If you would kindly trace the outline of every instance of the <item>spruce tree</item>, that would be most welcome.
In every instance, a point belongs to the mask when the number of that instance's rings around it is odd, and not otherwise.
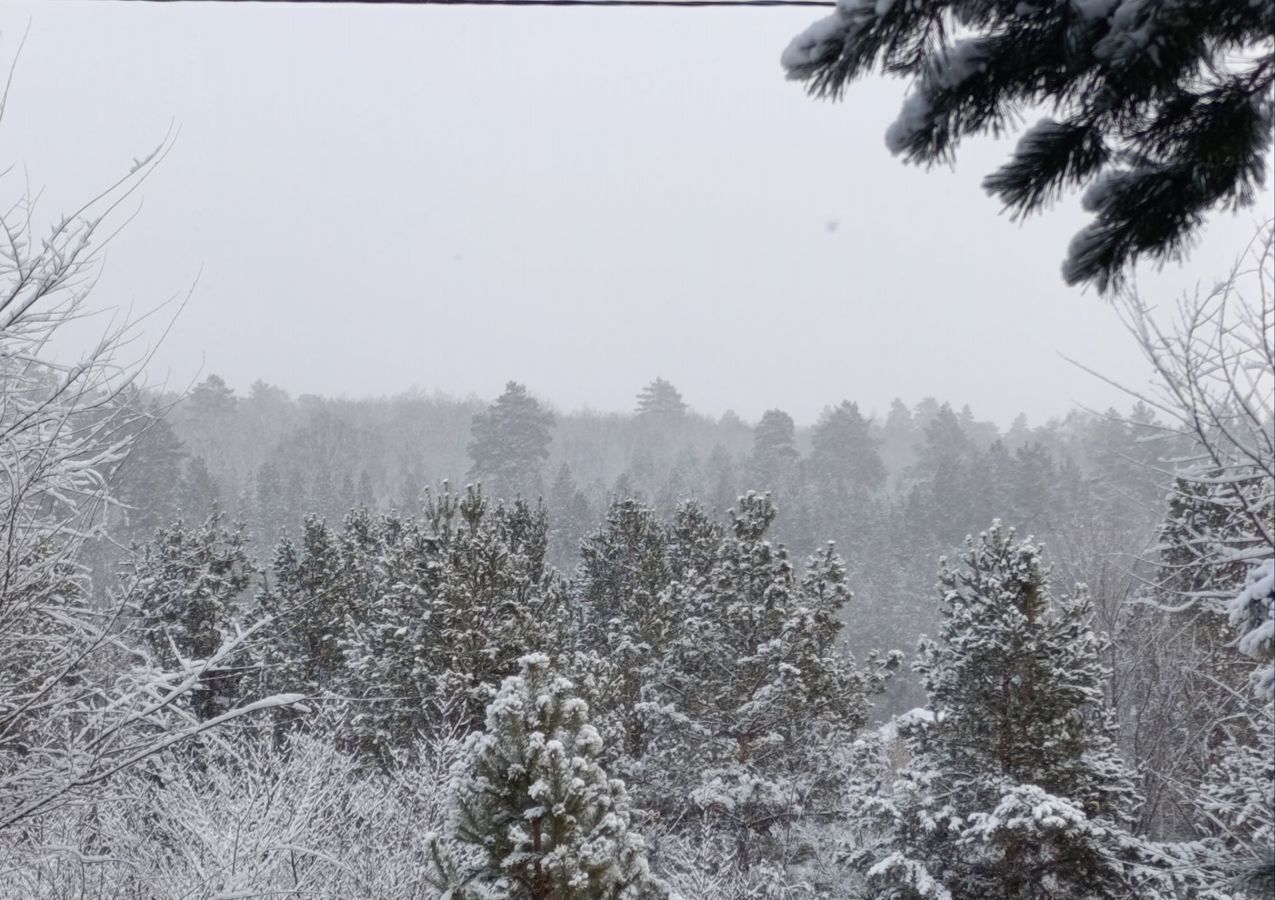
[[[669,382],[662,378],[657,378],[641,390],[637,400],[637,416],[642,419],[666,422],[676,421],[685,415],[687,406],[678,390]]]
[[[1258,697],[1269,704],[1275,697],[1275,558],[1263,560],[1251,568],[1244,588],[1229,604],[1230,621],[1242,631],[1236,645],[1241,652],[1259,662],[1259,666],[1251,675],[1252,685]]]
[[[750,475],[756,482],[752,485],[755,489],[775,492],[787,487],[799,457],[795,444],[795,426],[792,417],[782,410],[773,409],[765,412],[755,428]]]
[[[1197,788],[1209,769],[1218,759],[1218,746],[1243,742],[1246,692],[1235,689],[1246,682],[1252,662],[1236,651],[1236,631],[1226,616],[1226,604],[1244,582],[1248,568],[1242,555],[1254,542],[1234,512],[1208,473],[1200,480],[1177,478],[1169,495],[1166,515],[1158,530],[1157,583],[1145,592],[1154,601],[1134,610],[1128,627],[1136,640],[1143,635],[1153,635],[1166,659],[1172,659],[1178,667],[1173,677],[1159,680],[1143,679],[1135,688],[1162,691],[1176,701],[1169,709],[1164,734],[1154,743],[1155,754],[1145,762],[1148,781],[1164,781],[1173,795]],[[1138,696],[1131,702],[1135,709],[1148,701]]]
[[[581,560],[577,578],[579,593],[586,606],[590,619],[602,626],[616,618],[623,618],[634,606],[649,607],[670,580],[666,554],[669,539],[665,528],[653,511],[636,500],[627,497],[613,503],[601,528],[586,539],[580,548]]]
[[[212,658],[233,634],[239,617],[237,605],[255,573],[246,551],[243,527],[227,528],[218,512],[194,530],[180,521],[157,532],[153,540],[136,551],[124,584],[136,614],[136,625],[154,663],[166,671],[176,671]],[[239,696],[246,656],[241,655],[201,674],[199,687],[189,695],[193,713],[201,719],[210,719],[228,710]]]
[[[343,687],[346,668],[342,648],[347,619],[346,596],[339,548],[336,537],[320,518],[306,517],[299,544],[286,537],[277,544],[257,595],[257,615],[270,615],[274,621],[269,640],[259,648],[258,666],[267,692],[292,691],[318,696]]]
[[[413,604],[426,603],[430,613],[410,606],[401,611],[402,642],[408,647],[430,646],[433,654],[420,662],[432,693],[456,699],[459,708],[454,714],[471,727],[478,725],[499,681],[516,670],[516,660],[535,649],[559,655],[567,653],[567,611],[561,578],[545,564],[548,547],[548,518],[543,508],[520,501],[494,504],[476,487],[470,485],[462,496],[443,490],[437,497],[428,496],[424,507],[422,533],[428,555],[426,573]]]
[[[181,478],[177,504],[179,517],[194,521],[204,518],[210,514],[218,504],[220,499],[220,492],[210,473],[202,457],[193,457],[188,460]]]
[[[187,455],[182,443],[166,419],[157,415],[153,418],[141,418],[134,423],[138,430],[128,455],[116,475],[116,497],[127,511],[127,527],[123,530],[130,540],[145,540],[181,514],[183,480],[182,469]],[[210,510],[203,509],[191,512],[202,519]],[[139,399],[130,397],[127,402],[140,403]]]
[[[504,393],[484,412],[474,416],[468,451],[473,463],[468,476],[486,482],[488,495],[512,498],[519,495],[533,497],[541,492],[541,467],[547,458],[554,416],[537,402],[520,383],[507,382]]]
[[[768,497],[751,494],[740,500],[731,533],[720,539],[707,566],[686,568],[660,599],[677,621],[662,662],[662,671],[649,691],[653,733],[649,739],[653,794],[666,815],[677,816],[687,811],[681,798],[690,797],[692,808],[712,814],[733,837],[736,864],[746,867],[777,851],[778,838],[793,821],[835,802],[839,776],[830,753],[866,721],[870,696],[880,687],[881,673],[874,668],[860,669],[839,645],[843,609],[850,598],[842,563],[831,547],[811,559],[803,576],[796,574],[785,550],[766,539],[776,512]]]
[[[276,541],[291,526],[295,526],[296,522],[290,521],[291,508],[284,487],[284,478],[277,465],[273,461],[268,461],[259,468],[255,481],[256,491],[256,519],[262,538],[268,542]]]
[[[199,419],[204,420],[223,421],[233,413],[237,403],[233,389],[227,386],[224,380],[216,374],[210,374],[206,379],[191,390],[188,400],[192,414]]]
[[[1042,529],[1054,525],[1054,496],[1058,479],[1053,454],[1040,442],[1019,445],[1014,451],[1008,487],[1009,504],[1014,514],[1015,527],[1026,529]]]
[[[720,444],[715,444],[705,462],[705,490],[707,494],[706,501],[709,510],[715,514],[723,512],[731,506],[738,495],[736,465],[729,452]]]
[[[721,533],[693,503],[680,508],[671,523],[662,522],[651,509],[628,498],[613,504],[602,527],[582,543],[581,559],[572,588],[579,611],[574,666],[588,700],[598,712],[594,720],[606,741],[609,770],[636,782],[650,783],[650,773],[641,774],[650,736],[650,713],[647,706],[662,674],[666,655],[684,620],[685,611],[667,591],[673,579],[707,571]]]
[[[668,559],[669,532],[653,511],[634,499],[622,499],[613,503],[601,528],[581,543],[579,564],[572,587],[579,613],[574,643],[578,646],[572,667],[590,704],[596,710],[595,723],[604,738],[608,756],[605,764],[616,774],[629,779],[646,748],[648,722],[641,708],[675,613],[663,601],[662,593],[671,580]]]
[[[361,469],[354,499],[354,507],[370,510],[375,510],[377,505],[376,500],[376,493],[370,473],[365,469]]]
[[[635,900],[664,894],[649,870],[643,840],[630,829],[630,811],[623,783],[609,778],[598,762],[603,746],[584,701],[574,695],[573,683],[555,673],[545,654],[530,654],[519,659],[520,673],[506,678],[486,713],[485,730],[471,736],[453,777],[454,804],[447,837],[459,856],[470,849],[471,866],[444,866],[445,886],[462,895],[467,892],[516,900]]]
[[[876,489],[882,487],[886,474],[869,422],[860,414],[857,404],[846,400],[827,411],[812,431],[812,449],[808,463],[812,473],[822,489],[836,491],[843,496],[849,489]]]
[[[1160,587],[1171,595],[1198,599],[1210,612],[1219,613],[1245,582],[1249,569],[1245,559],[1261,546],[1261,538],[1253,534],[1234,495],[1247,493],[1255,498],[1261,489],[1260,479],[1253,478],[1246,482],[1232,478],[1230,473],[1215,469],[1188,476],[1176,478],[1169,493],[1165,518],[1158,530],[1159,543]]]
[[[234,475],[234,454],[230,453],[234,434],[233,425],[238,404],[234,391],[219,376],[212,374],[192,389],[188,398],[178,409],[184,413],[183,419],[188,427],[183,437],[191,453],[204,459],[218,479],[229,478]]]
[[[971,531],[972,513],[984,503],[984,491],[975,484],[980,462],[978,449],[969,438],[958,417],[947,403],[937,408],[923,429],[924,439],[918,448],[917,461],[910,473],[921,481],[914,488],[922,515],[919,524],[944,547],[957,545]]]
[[[568,571],[574,566],[581,542],[594,526],[595,522],[588,497],[575,481],[569,465],[564,462],[560,467],[549,492],[550,534],[551,559],[561,570]]]
[[[1241,728],[1232,727],[1216,749],[1217,761],[1205,777],[1196,794],[1196,801],[1207,816],[1206,838],[1198,844],[1185,846],[1184,857],[1198,861],[1216,884],[1233,886],[1237,895],[1254,900],[1271,897],[1275,890],[1275,711],[1266,703],[1244,717]]]
[[[902,472],[908,469],[914,462],[916,434],[917,428],[911,411],[898,397],[892,401],[882,429],[881,453],[884,461],[891,472]]]
[[[1262,523],[1270,518],[1273,500],[1271,481],[1258,467],[1237,466],[1231,471],[1215,468],[1189,472],[1175,480],[1166,517],[1159,530],[1161,579],[1159,586],[1167,606],[1190,605],[1203,614],[1197,630],[1213,644],[1230,642],[1234,628],[1242,630],[1237,643],[1242,653],[1262,663],[1251,679],[1259,695],[1269,701],[1275,694],[1275,560],[1262,558],[1271,552]],[[1229,614],[1229,625],[1213,614],[1221,612]]]
[[[911,759],[888,796],[873,809],[884,814],[885,839],[859,855],[874,897],[1031,900],[1048,897],[1085,898],[1170,897],[1170,878],[1147,864],[1128,829],[1138,799],[1113,741],[1113,726],[1103,704],[1099,643],[1089,625],[1090,605],[1083,591],[1069,597],[1052,596],[1038,548],[997,525],[969,543],[962,569],[943,564],[940,575],[944,621],[938,642],[923,641],[915,668],[922,676],[929,703],[899,725]]]
[[[286,539],[278,545],[269,576],[258,595],[259,612],[275,617],[268,644],[261,648],[260,666],[272,689],[339,696],[351,703],[347,735],[361,749],[383,759],[437,724],[423,698],[439,699],[454,725],[477,728],[498,681],[513,671],[518,658],[538,646],[559,654],[567,653],[566,610],[559,577],[545,565],[548,526],[544,511],[520,502],[492,506],[476,486],[457,496],[445,488],[436,496],[427,492],[420,517],[376,515],[361,509],[348,514],[337,531],[311,516],[299,547]]]

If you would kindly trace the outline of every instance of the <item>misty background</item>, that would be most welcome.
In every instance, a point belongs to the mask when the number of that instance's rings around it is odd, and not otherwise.
[[[1063,284],[1057,269],[1084,217],[1074,200],[1021,226],[1007,219],[978,186],[1011,149],[1006,141],[969,140],[954,171],[906,167],[885,150],[883,135],[902,101],[904,83],[877,78],[852,87],[841,104],[816,102],[782,76],[778,53],[810,19],[810,10],[461,9],[378,6],[69,3],[9,5],[2,40],[10,52],[31,24],[4,122],[6,144],[51,218],[111,183],[173,130],[172,152],[130,201],[139,213],[110,251],[94,305],[145,308],[196,287],[147,370],[151,382],[182,390],[212,372],[243,393],[258,378],[298,395],[394,395],[412,388],[490,400],[511,377],[558,410],[630,411],[636,389],[658,375],[676,384],[694,409],[715,416],[731,409],[750,422],[777,406],[807,425],[843,396],[881,417],[893,398],[950,400],[1006,427],[1022,411],[1036,424],[1080,404],[1103,409],[1118,394],[1059,357],[1065,353],[1118,380],[1139,385],[1147,376],[1106,302]],[[1226,273],[1254,231],[1260,208],[1215,217],[1187,267],[1140,273],[1141,288],[1164,300]],[[161,318],[145,338],[158,343]]]
[[[0,900],[212,900],[289,895],[349,900],[916,900],[1258,900],[1275,892],[1275,372],[1275,243],[1268,188],[1241,215],[1212,211],[1186,264],[1136,271],[1136,295],[1067,289],[1059,267],[1103,285],[1130,253],[1161,253],[1204,207],[1271,172],[1275,0],[1065,0],[1044,6],[841,0],[836,9],[453,8],[370,4],[64,2],[0,10],[0,57],[15,64],[0,123],[11,202],[0,210]],[[895,145],[938,159],[949,137],[1025,91],[1060,98],[1076,121],[1011,124],[1024,141],[965,140],[952,170],[903,166],[884,146],[904,85],[869,77],[834,104],[815,101],[783,72],[835,90],[901,29],[882,63],[915,79]],[[979,181],[1010,158],[1001,194],[1032,207],[1061,171],[1089,179],[1094,219],[1073,199],[1023,224],[1002,215]],[[942,20],[984,37],[930,32]]]

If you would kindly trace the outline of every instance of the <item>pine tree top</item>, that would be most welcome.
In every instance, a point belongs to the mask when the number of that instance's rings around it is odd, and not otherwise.
[[[668,381],[662,378],[657,378],[642,389],[637,398],[637,413],[640,417],[672,419],[678,418],[685,414],[687,406],[678,390]]]

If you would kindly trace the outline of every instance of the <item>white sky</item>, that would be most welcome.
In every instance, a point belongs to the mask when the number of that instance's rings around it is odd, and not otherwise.
[[[1110,308],[1093,294],[1064,287],[1058,272],[1069,238],[1086,221],[1074,201],[1019,227],[978,186],[1013,143],[971,142],[953,171],[904,166],[885,149],[883,136],[903,96],[903,83],[877,78],[859,84],[838,105],[815,101],[783,77],[778,54],[818,9],[637,10],[69,3],[8,5],[0,13],[0,51],[9,59],[29,18],[31,30],[1,134],[10,198],[24,172],[49,214],[67,209],[124,172],[176,123],[181,132],[172,153],[142,189],[141,212],[111,248],[98,302],[148,306],[188,287],[203,267],[194,297],[157,353],[153,378],[179,383],[216,371],[242,391],[257,377],[298,393],[387,394],[413,387],[490,398],[512,377],[561,408],[630,409],[639,387],[659,374],[674,382],[694,408],[715,414],[731,408],[750,420],[778,405],[803,423],[844,397],[883,412],[892,397],[948,399],[1004,423],[1022,410],[1035,422],[1080,403],[1105,406],[1115,393],[1060,358],[1063,352],[1129,383],[1145,381],[1143,368]],[[1263,211],[1218,218],[1187,266],[1141,278],[1144,291],[1165,299],[1227,270]]]

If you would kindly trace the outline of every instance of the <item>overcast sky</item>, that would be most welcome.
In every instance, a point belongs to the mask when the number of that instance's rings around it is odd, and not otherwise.
[[[639,387],[657,375],[673,380],[696,410],[753,418],[777,405],[804,423],[844,397],[881,412],[893,397],[947,399],[1005,423],[1022,410],[1035,422],[1081,404],[1106,405],[1114,393],[1059,357],[1063,352],[1129,383],[1146,376],[1112,310],[1093,294],[1065,287],[1058,273],[1068,240],[1086,219],[1074,202],[1018,226],[978,186],[1012,145],[986,140],[967,144],[954,171],[908,167],[889,155],[882,138],[903,96],[904,84],[879,78],[856,85],[838,105],[814,100],[783,77],[778,54],[819,11],[806,9],[636,10],[81,3],[7,5],[0,15],[5,60],[30,19],[31,28],[1,135],[10,196],[24,171],[48,213],[67,209],[117,177],[176,125],[181,132],[170,154],[142,189],[140,214],[112,246],[96,302],[147,307],[200,279],[191,301],[156,355],[151,379],[178,384],[214,371],[242,391],[258,377],[297,394],[381,395],[412,388],[491,398],[515,378],[561,409],[628,410]],[[1165,299],[1227,270],[1261,213],[1218,218],[1187,265],[1141,276],[1143,291]]]

